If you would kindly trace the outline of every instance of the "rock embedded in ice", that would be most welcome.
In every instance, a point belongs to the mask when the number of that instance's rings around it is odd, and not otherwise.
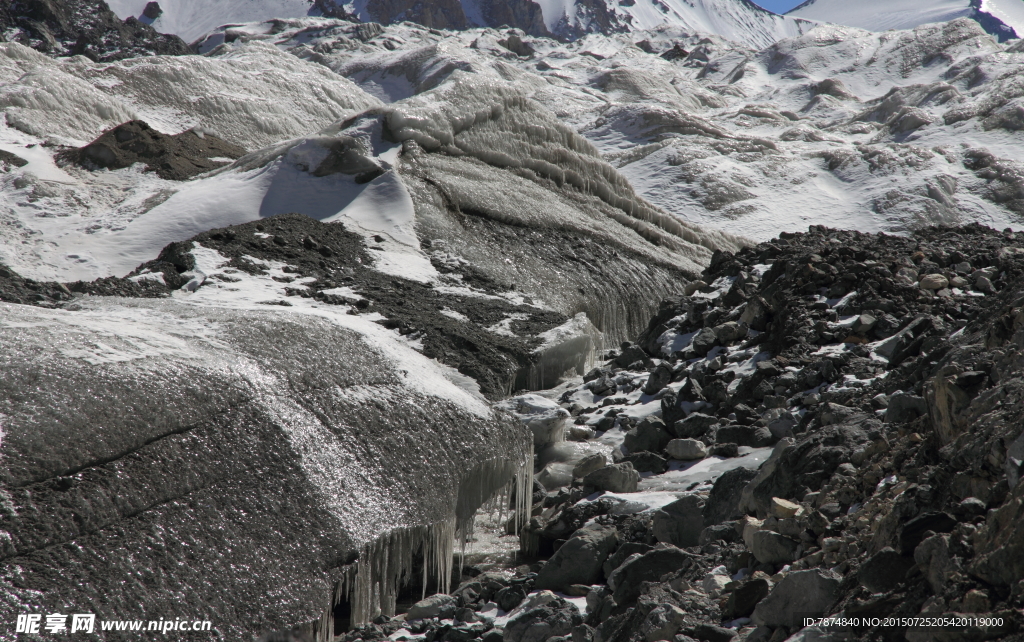
[[[553,401],[535,394],[527,394],[514,397],[498,404],[496,406],[512,411],[526,424],[533,434],[535,448],[541,448],[550,444],[563,441],[566,421],[570,416],[569,412]]]
[[[629,462],[609,465],[587,474],[583,479],[584,486],[593,488],[597,490],[615,493],[627,493],[636,492],[640,478],[639,474]]]
[[[665,450],[674,459],[682,461],[689,461],[702,459],[706,457],[708,453],[707,445],[695,439],[674,439],[668,443]]]

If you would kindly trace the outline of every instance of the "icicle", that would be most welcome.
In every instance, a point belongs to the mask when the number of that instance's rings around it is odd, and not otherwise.
[[[481,462],[461,480],[455,508],[451,517],[436,523],[396,529],[365,545],[353,570],[344,572],[334,596],[334,605],[347,598],[352,603],[352,624],[363,624],[378,614],[393,616],[399,591],[412,575],[414,555],[422,554],[423,594],[424,598],[431,571],[436,578],[438,593],[451,591],[455,539],[460,541],[459,575],[464,564],[465,544],[473,534],[476,512],[483,505],[503,509],[508,505],[512,484],[516,484],[515,530],[518,534],[530,511],[533,473],[533,439],[524,434],[515,460],[499,458]]]

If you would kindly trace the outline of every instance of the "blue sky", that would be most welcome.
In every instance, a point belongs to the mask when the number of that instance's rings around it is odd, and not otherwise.
[[[764,8],[779,13],[783,13],[793,8],[802,2],[804,0],[753,0],[755,3]]]

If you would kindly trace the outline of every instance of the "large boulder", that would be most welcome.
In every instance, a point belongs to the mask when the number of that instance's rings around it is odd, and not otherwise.
[[[553,637],[570,635],[573,628],[582,624],[582,617],[577,607],[563,599],[552,595],[553,599],[549,599],[540,605],[524,609],[522,605],[516,610],[523,610],[510,618],[504,629],[503,638],[504,642],[544,642]]]
[[[597,490],[615,493],[625,493],[636,492],[640,478],[639,474],[630,462],[618,463],[600,468],[586,475],[583,479],[583,484]]]
[[[672,438],[667,430],[663,421],[656,417],[649,417],[641,421],[625,434],[623,445],[631,452],[649,451],[647,452],[660,452]]]
[[[762,563],[781,565],[794,561],[794,556],[799,545],[796,541],[778,533],[768,530],[759,530],[753,534],[751,552],[758,561]]]
[[[838,594],[842,577],[833,571],[817,569],[789,573],[775,585],[770,594],[758,603],[751,617],[754,623],[759,626],[797,628],[803,627],[803,618],[819,617],[827,614],[827,610],[834,602]]]
[[[704,518],[702,513],[705,501],[697,495],[687,495],[655,512],[652,522],[652,529],[657,541],[680,547],[698,546],[700,534],[704,527]]]
[[[715,525],[740,517],[739,503],[744,487],[758,474],[757,470],[744,467],[738,467],[727,471],[716,479],[703,510],[705,527]]]
[[[668,443],[665,450],[668,455],[673,459],[684,461],[690,461],[702,459],[706,457],[708,453],[707,445],[695,439],[674,439]]]
[[[426,598],[413,605],[406,614],[406,619],[411,620],[435,618],[449,618],[453,616],[458,606],[458,601],[455,596],[444,594],[438,594]]]
[[[602,575],[602,567],[610,552],[616,547],[617,539],[615,527],[604,527],[593,524],[577,530],[573,536],[559,548],[540,570],[536,579],[535,586],[540,589],[566,590],[570,584],[579,584],[590,585],[598,582]]]
[[[656,581],[667,575],[689,568],[693,563],[693,556],[674,546],[662,544],[649,552],[632,557],[616,569],[608,579],[608,587],[612,589],[614,602],[620,606],[632,604],[641,593],[641,583]]]

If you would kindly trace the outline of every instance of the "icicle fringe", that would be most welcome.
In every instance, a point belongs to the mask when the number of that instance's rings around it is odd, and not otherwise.
[[[502,511],[509,506],[513,492],[515,496],[515,528],[517,535],[530,515],[533,475],[533,449],[531,440],[525,442],[520,462],[499,458],[481,462],[461,480],[456,505],[452,514],[447,518],[431,524],[398,528],[385,534],[364,546],[357,562],[344,571],[336,586],[330,611],[318,628],[316,639],[330,642],[333,631],[333,608],[344,600],[351,602],[353,626],[365,623],[380,615],[394,616],[399,591],[412,577],[414,555],[421,554],[423,560],[421,570],[425,598],[428,582],[432,577],[436,582],[437,592],[451,591],[454,560],[454,545],[457,538],[464,554],[465,542],[472,536],[476,511],[487,503],[493,510],[495,502],[501,502]]]

